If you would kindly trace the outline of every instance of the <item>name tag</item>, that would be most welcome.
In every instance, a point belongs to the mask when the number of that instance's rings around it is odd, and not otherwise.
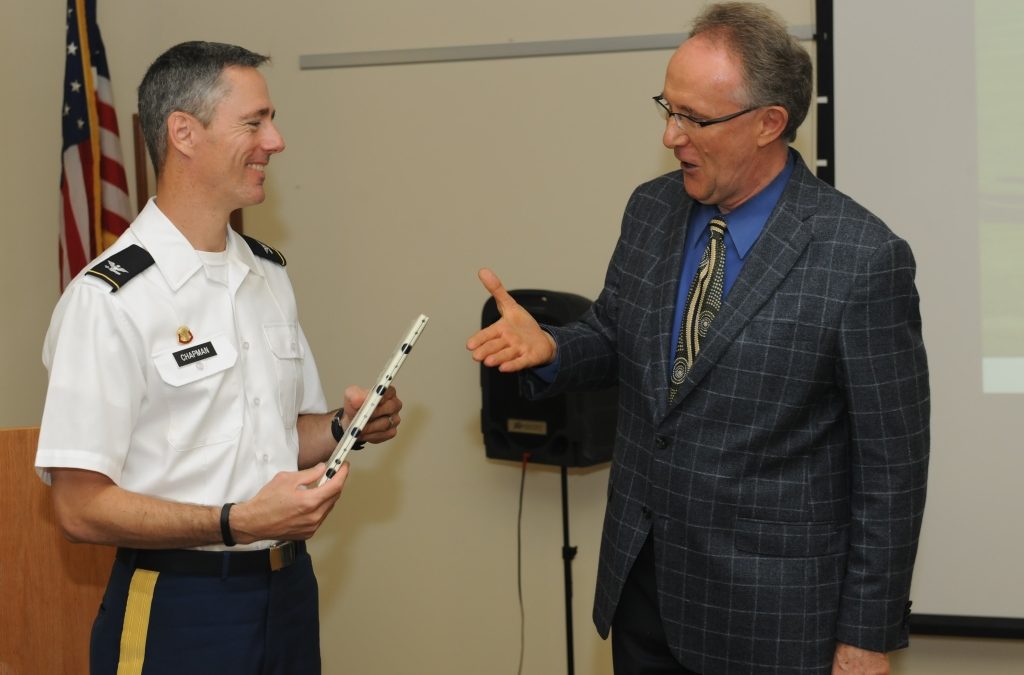
[[[224,333],[208,335],[205,341],[185,346],[179,345],[152,355],[153,363],[161,378],[165,383],[173,387],[184,386],[223,372],[232,367],[237,359],[237,350]]]
[[[183,367],[218,355],[211,341],[173,352],[173,357],[179,368]]]

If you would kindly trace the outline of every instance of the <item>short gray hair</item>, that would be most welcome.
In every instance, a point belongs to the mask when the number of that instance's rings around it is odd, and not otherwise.
[[[789,32],[778,14],[762,5],[745,2],[727,2],[708,6],[695,20],[689,36],[703,35],[712,40],[722,42],[728,50],[738,58],[742,66],[748,106],[778,105],[787,109],[789,119],[782,136],[789,142],[795,139],[797,130],[806,117],[812,95],[813,71],[809,54]]]
[[[220,43],[192,41],[176,45],[159,56],[148,69],[138,89],[138,107],[143,134],[155,171],[159,174],[165,162],[167,151],[166,121],[173,112],[180,111],[195,116],[205,127],[211,122],[216,106],[226,92],[221,77],[223,70],[231,66],[256,68],[270,60],[268,56],[260,55],[238,46]]]

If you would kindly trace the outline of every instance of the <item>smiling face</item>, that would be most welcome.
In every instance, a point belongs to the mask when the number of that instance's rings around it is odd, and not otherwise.
[[[685,129],[679,129],[671,119],[667,122],[663,138],[664,145],[672,150],[682,169],[686,192],[698,202],[719,206],[724,213],[734,209],[762,189],[772,177],[765,153],[759,152],[765,144],[763,123],[767,108],[759,109],[727,121],[703,127],[684,121]],[[735,113],[757,103],[746,99],[741,64],[723,45],[702,34],[685,41],[670,59],[662,94],[674,112],[682,112],[699,119],[710,119]],[[774,161],[776,153],[769,153]]]
[[[255,68],[229,67],[221,75],[223,94],[208,125],[197,130],[198,140],[192,170],[194,182],[203,187],[213,204],[228,211],[260,203],[265,199],[264,185],[266,168],[272,155],[284,150],[285,144],[273,121],[275,113],[264,77]]]

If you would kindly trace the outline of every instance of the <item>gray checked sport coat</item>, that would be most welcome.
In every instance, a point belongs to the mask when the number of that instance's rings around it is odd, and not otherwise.
[[[671,326],[685,234],[691,205],[678,170],[639,186],[630,199],[600,297],[579,322],[550,330],[558,344],[560,371],[550,386],[529,375],[524,382],[533,395],[619,384],[619,414],[598,572],[593,621],[606,638],[627,575],[647,535],[653,534],[657,590],[669,645],[682,664],[706,675],[828,673],[837,640],[877,651],[889,651],[906,645],[909,589],[924,505],[929,443],[929,389],[913,257],[908,245],[864,208],[812,175],[799,157],[788,185],[751,251],[674,403],[667,404],[669,363],[676,339]]]

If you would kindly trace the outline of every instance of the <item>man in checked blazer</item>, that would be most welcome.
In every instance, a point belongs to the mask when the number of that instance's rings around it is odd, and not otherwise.
[[[887,652],[907,645],[908,597],[924,504],[929,442],[929,391],[913,259],[909,246],[870,212],[814,176],[789,145],[810,104],[811,60],[774,14],[758,5],[730,3],[707,8],[669,62],[663,92],[655,98],[667,117],[663,141],[679,161],[680,169],[639,186],[629,201],[601,295],[579,322],[541,329],[488,269],[479,274],[503,317],[468,340],[473,359],[507,372],[527,369],[523,381],[534,396],[618,384],[619,412],[593,615],[601,636],[612,634],[615,673],[783,674],[889,673]],[[713,215],[725,219],[725,270],[720,311],[699,329],[699,350],[691,364],[676,358],[692,278],[706,273],[699,263]],[[668,400],[673,371],[678,385]]]

